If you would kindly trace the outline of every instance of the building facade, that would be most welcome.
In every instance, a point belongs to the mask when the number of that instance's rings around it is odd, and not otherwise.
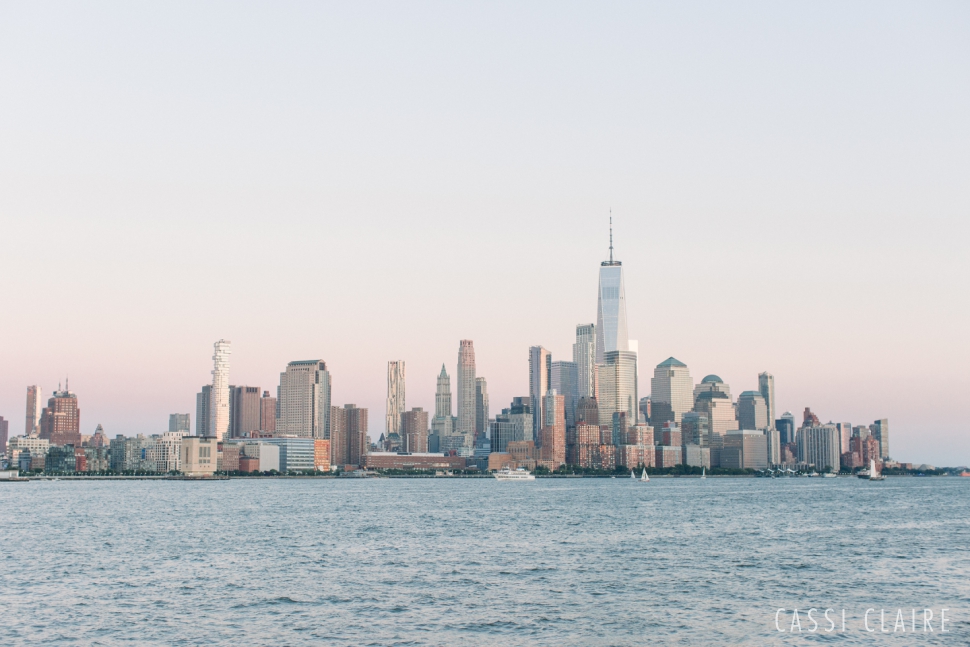
[[[768,424],[769,428],[775,428],[774,423],[777,412],[775,408],[775,396],[774,377],[770,373],[765,372],[758,374],[759,386],[759,390],[766,403]]]
[[[687,366],[675,358],[671,357],[656,366],[651,381],[651,421],[655,427],[660,423],[667,421],[681,422],[683,415],[692,409],[694,404],[693,390],[694,386]]]
[[[401,435],[401,428],[402,416],[406,410],[405,400],[406,396],[405,389],[405,364],[404,360],[388,361],[387,380],[386,415],[385,420],[385,434],[389,435],[393,433]]]
[[[613,351],[629,351],[624,278],[621,262],[613,259],[612,231],[611,227],[610,240],[610,259],[601,263],[599,274],[597,297],[597,319],[595,328],[596,338],[596,364],[603,364],[607,353]]]
[[[552,357],[550,352],[541,346],[534,346],[529,348],[529,390],[530,404],[533,414],[533,438],[537,440],[545,423],[542,399],[551,387],[551,377]]]
[[[754,391],[743,391],[738,399],[737,406],[739,428],[746,430],[764,430],[770,428],[768,408],[764,398],[760,392]]]
[[[43,407],[42,392],[41,388],[36,385],[27,386],[25,430],[24,436],[38,436],[40,432],[40,421]]]
[[[284,372],[280,374],[280,383],[277,394],[277,415],[275,435],[308,438],[330,439],[331,433],[330,417],[331,411],[331,376],[323,360],[304,360],[289,362]]]
[[[206,434],[219,440],[229,436],[230,424],[229,358],[231,354],[231,343],[226,340],[218,340],[214,345],[212,380],[209,405],[209,422]]]
[[[42,410],[40,422],[40,437],[49,440],[52,445],[81,445],[80,424],[80,412],[76,394],[70,392],[65,384],[65,389],[56,391],[48,401],[48,405]]]
[[[576,328],[576,340],[573,346],[573,361],[576,365],[577,375],[577,397],[596,397],[597,393],[596,382],[596,329],[594,324],[578,324]]]
[[[429,418],[428,414],[422,408],[418,407],[406,412],[402,416],[402,434],[403,449],[405,452],[420,453],[428,453],[428,440]]]

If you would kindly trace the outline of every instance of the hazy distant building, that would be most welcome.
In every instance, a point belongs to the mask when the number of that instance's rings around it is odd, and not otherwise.
[[[331,377],[325,363],[321,360],[291,361],[280,375],[280,383],[277,393],[277,405],[276,436],[287,436],[326,439],[330,438],[331,389]]]
[[[667,421],[681,422],[683,414],[691,410],[694,406],[693,383],[686,365],[675,358],[671,357],[656,366],[651,383],[651,421],[656,428],[660,423]]]
[[[406,410],[405,397],[405,361],[388,361],[385,432],[388,436],[393,433],[401,434],[402,416]]]
[[[831,469],[837,471],[840,467],[840,441],[838,431],[834,425],[815,425],[801,427],[796,433],[798,453],[798,461],[814,465],[817,471],[822,472]]]
[[[457,427],[452,434],[465,437],[461,445],[469,449],[473,447],[475,428],[475,412],[476,406],[475,389],[476,367],[473,340],[461,340],[458,356],[458,362],[456,378],[457,382]]]
[[[702,391],[695,401],[694,410],[699,413],[706,414],[710,425],[710,432],[712,436],[722,436],[731,430],[738,429],[738,425],[733,405],[727,394],[722,392],[717,388]]]
[[[875,421],[870,427],[872,436],[875,437],[879,444],[879,452],[881,458],[890,458],[889,443],[889,424],[888,419],[880,419]]]
[[[531,397],[514,397],[510,407],[502,410],[496,417],[492,425],[491,452],[507,452],[509,442],[516,442],[535,441],[533,434],[533,416],[531,408]]]
[[[207,435],[220,440],[229,435],[230,427],[229,359],[231,352],[231,343],[226,340],[218,340],[214,345],[212,380],[209,405],[209,421],[207,429]]]
[[[250,436],[251,432],[261,430],[260,402],[262,390],[258,387],[244,386],[231,386],[230,391],[230,413],[230,437],[234,438]]]
[[[596,380],[596,329],[594,324],[581,324],[576,326],[576,341],[573,346],[573,361],[576,365],[577,375],[577,397],[596,397],[597,393]]]
[[[774,376],[766,372],[759,373],[759,390],[766,403],[768,427],[774,428],[774,421],[777,414],[775,407],[775,399]]]
[[[80,425],[80,413],[76,394],[69,391],[66,384],[65,389],[56,391],[48,401],[48,405],[42,410],[40,422],[40,438],[49,440],[50,444],[60,446],[70,444],[77,446],[81,446]]]
[[[738,399],[738,418],[739,428],[745,430],[764,430],[770,428],[768,409],[764,398],[760,392],[754,391],[743,391]]]
[[[575,410],[579,397],[579,388],[578,367],[576,362],[558,361],[552,361],[550,375],[550,387],[564,397],[566,426],[572,428],[575,424]]]
[[[196,397],[196,436],[203,437],[211,435],[208,432],[210,419],[211,385],[204,385]]]
[[[423,453],[428,452],[428,440],[429,418],[428,413],[421,408],[413,408],[412,410],[402,414],[402,434],[403,451],[414,453]]]
[[[763,432],[743,430],[733,430],[723,437],[723,445],[720,455],[720,467],[726,468],[763,470],[768,467],[768,450],[767,439]]]
[[[260,400],[260,423],[259,430],[266,432],[275,432],[276,428],[277,406],[277,397],[271,397],[269,391],[264,391]]]
[[[435,414],[432,420],[432,432],[428,447],[432,451],[438,451],[441,439],[452,435],[453,431],[454,421],[452,414],[452,399],[450,387],[450,379],[443,364],[437,379],[435,402]]]
[[[479,439],[484,438],[488,435],[489,415],[489,402],[487,386],[487,380],[483,377],[476,377],[475,381],[476,389],[475,424],[475,438],[477,443]]]
[[[27,386],[26,409],[25,436],[37,436],[40,432],[40,420],[43,408],[42,391],[38,385]]]
[[[542,405],[542,399],[551,387],[551,370],[552,360],[551,353],[541,346],[534,346],[529,348],[529,394],[531,401],[531,409],[533,413],[533,437],[538,441],[541,429],[544,424],[544,411]]]
[[[170,414],[168,430],[170,432],[182,432],[187,435],[191,432],[191,418],[190,414],[186,413],[184,414]]]
[[[779,431],[781,444],[789,444],[795,442],[795,430],[794,417],[790,412],[786,412],[781,418],[775,420],[776,429]]]
[[[613,351],[629,352],[624,279],[621,262],[613,259],[612,227],[610,233],[610,259],[601,263],[599,274],[597,301],[597,320],[595,328],[596,338],[596,364],[604,364],[606,360],[606,353]]]
[[[701,393],[707,392],[715,389],[725,394],[728,400],[732,401],[730,387],[717,375],[711,374],[704,377],[694,388],[693,393],[694,401],[696,402]]]

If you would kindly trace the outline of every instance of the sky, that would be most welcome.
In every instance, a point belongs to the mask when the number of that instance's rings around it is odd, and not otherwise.
[[[435,378],[443,363],[454,380],[459,340],[474,339],[478,374],[487,378],[493,414],[527,389],[529,346],[542,344],[558,359],[570,359],[576,324],[595,322],[597,271],[608,254],[608,218],[613,215],[615,254],[624,264],[630,335],[640,343],[640,395],[648,394],[651,368],[671,355],[687,364],[695,381],[715,372],[737,393],[755,388],[761,371],[775,375],[778,412],[811,409],[823,420],[860,424],[889,418],[891,455],[901,461],[970,465],[968,424],[970,287],[970,4],[963,2],[258,3],[238,2],[0,4],[0,409],[15,434],[23,431],[26,385],[39,384],[47,395],[67,376],[80,401],[82,433],[159,433],[175,411],[195,413],[195,394],[210,378],[213,341],[232,340],[231,381],[274,391],[288,360],[324,359],[332,374],[334,403],[369,407],[372,438],[383,432],[387,360],[406,361],[408,405],[433,410]]]

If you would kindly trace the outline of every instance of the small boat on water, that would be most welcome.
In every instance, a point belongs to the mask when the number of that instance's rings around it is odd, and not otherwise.
[[[640,478],[640,482],[643,483],[649,482],[649,477],[646,471],[646,468],[644,467]]]
[[[831,472],[827,472],[823,474],[824,479],[825,478],[836,478],[837,474]]]
[[[706,467],[702,467],[702,474],[700,478],[702,479],[706,479]]]
[[[534,481],[535,477],[533,474],[521,467],[513,470],[509,467],[507,467],[494,473],[495,478],[500,481]]]
[[[870,467],[868,480],[873,481],[882,481],[886,479],[886,477],[877,471],[875,464],[874,459],[871,459],[870,463]]]
[[[636,478],[635,474],[633,470],[631,470],[631,476],[630,474],[631,479],[636,480]]]

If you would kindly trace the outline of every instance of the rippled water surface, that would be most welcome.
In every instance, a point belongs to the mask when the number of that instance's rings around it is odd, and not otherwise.
[[[540,479],[532,483],[504,483],[483,479],[375,479],[237,480],[204,483],[172,481],[67,481],[0,484],[0,520],[2,524],[0,606],[4,643],[15,645],[518,645],[943,644],[970,644],[970,478],[894,478],[878,484],[852,479],[656,479],[644,485],[625,479]],[[776,631],[776,609],[789,609],[780,626],[789,630],[793,607],[805,612],[811,607],[847,610],[847,631],[832,635],[812,634],[803,615],[801,636]],[[910,632],[910,608],[948,608],[949,634]],[[887,630],[900,607],[906,611],[906,633],[866,633],[862,623],[866,608],[887,609]]]

